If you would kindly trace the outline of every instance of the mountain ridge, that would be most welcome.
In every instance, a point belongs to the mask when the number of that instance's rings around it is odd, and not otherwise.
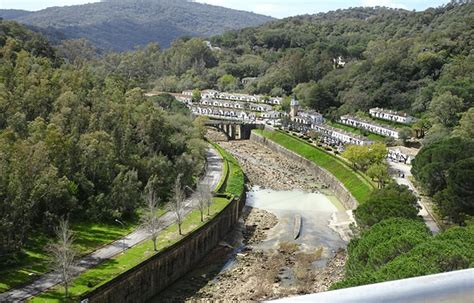
[[[168,0],[110,0],[93,3],[60,7],[52,7],[33,12],[17,10],[0,10],[0,17],[20,22],[39,30],[46,34],[52,41],[59,39],[51,33],[60,32],[65,36],[59,40],[70,39],[85,38],[89,40],[99,48],[120,51],[130,50],[140,45],[157,42],[163,47],[168,47],[174,39],[185,36],[209,37],[233,29],[237,29],[259,25],[275,19],[270,17],[253,13],[183,0],[172,1]]]

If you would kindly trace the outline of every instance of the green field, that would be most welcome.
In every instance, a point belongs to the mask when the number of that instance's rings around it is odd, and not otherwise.
[[[341,181],[359,203],[363,203],[367,199],[369,194],[374,188],[374,187],[370,180],[360,172],[355,170],[342,160],[330,154],[325,151],[307,143],[304,141],[280,131],[253,130],[255,132],[263,136],[304,157],[319,166],[325,169]]]
[[[152,241],[144,241],[121,254],[85,272],[74,279],[70,288],[71,299],[76,300],[87,293],[111,280],[118,275],[130,269],[158,253],[153,250],[153,245]],[[228,153],[219,146],[214,145],[216,149],[220,152],[224,160],[223,176],[217,187],[216,191],[224,193],[229,193],[235,196],[240,196],[244,189],[244,176],[242,171],[236,160]],[[200,212],[197,209],[186,216],[182,226],[184,236],[178,234],[178,228],[176,224],[171,225],[162,232],[158,239],[158,250],[161,251],[177,242],[206,223],[200,221]],[[32,302],[59,302],[63,301],[63,287],[57,286],[30,300]],[[209,219],[215,216],[229,204],[230,199],[219,197],[214,197],[214,202],[211,207],[211,215]]]

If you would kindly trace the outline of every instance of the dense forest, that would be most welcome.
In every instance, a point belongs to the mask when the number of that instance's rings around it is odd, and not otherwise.
[[[201,139],[201,133],[193,124],[189,114],[182,114],[183,110],[167,111],[145,97],[141,88],[135,87],[133,82],[125,81],[115,69],[105,69],[106,63],[97,66],[87,61],[81,61],[80,66],[67,63],[48,43],[43,37],[12,21],[0,21],[0,257],[19,250],[36,233],[51,233],[61,216],[76,221],[112,221],[116,219],[133,219],[143,202],[142,190],[147,184],[155,189],[161,200],[165,201],[178,172],[187,172],[181,179],[184,184],[192,185],[196,177],[202,172],[206,145]]]
[[[151,42],[156,42],[164,47],[168,47],[172,41],[182,36],[191,36],[206,37],[222,33],[227,30],[259,25],[271,20],[273,18],[244,11],[241,11],[184,0],[103,0],[99,2],[73,6],[53,7],[34,12],[15,10],[0,10],[0,17],[17,21],[29,25],[42,32],[55,42],[68,39],[88,38],[98,49],[120,51],[131,50],[140,45],[145,45]]]

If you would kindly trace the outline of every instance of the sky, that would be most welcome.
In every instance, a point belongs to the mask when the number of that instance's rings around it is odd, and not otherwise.
[[[429,7],[437,7],[450,1],[448,0],[196,0],[194,1],[236,9],[244,10],[280,18],[302,14],[311,14],[352,7],[365,6],[385,6],[395,8],[401,8],[411,10],[423,10]],[[81,4],[95,2],[100,2],[97,0],[0,0],[0,9],[7,9],[39,10],[48,7]]]

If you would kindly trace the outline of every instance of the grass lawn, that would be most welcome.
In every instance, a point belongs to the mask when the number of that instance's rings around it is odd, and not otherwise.
[[[364,136],[374,141],[384,141],[385,137],[377,134],[366,132],[365,132],[361,129],[360,129],[346,125],[337,122],[333,122],[328,120],[327,121],[326,123],[330,126],[344,130],[358,135]]]
[[[145,241],[129,249],[124,253],[118,255],[85,272],[74,279],[70,288],[71,300],[76,301],[83,295],[105,283],[120,274],[136,266],[157,253],[153,249],[153,245],[152,241]],[[158,239],[158,252],[177,242],[188,234],[206,223],[200,221],[200,212],[196,210],[188,215],[183,221],[182,228],[184,236],[178,235],[178,225],[174,224],[165,229],[160,235]],[[63,299],[64,291],[62,286],[56,286],[44,293],[32,298],[29,302],[61,302]],[[211,207],[211,217],[217,214],[228,205],[229,200],[224,198],[214,198],[214,202]]]
[[[157,253],[153,249],[153,245],[152,241],[145,241],[116,256],[85,272],[74,279],[70,288],[70,293],[73,301],[78,299],[85,294],[104,284],[120,274],[136,266]],[[219,146],[214,145],[224,159],[223,176],[217,187],[219,192],[229,193],[237,197],[241,195],[244,189],[244,175],[236,159]],[[160,233],[158,240],[158,250],[161,251],[167,248],[206,223],[200,221],[200,214],[199,210],[194,210],[184,218],[182,226],[184,236],[178,235],[178,228],[177,224],[173,224]],[[64,291],[62,286],[57,286],[31,299],[30,302],[62,302]],[[230,200],[222,197],[213,197],[214,202],[211,206],[211,216],[206,219],[210,219],[219,213],[229,204]]]
[[[0,292],[4,292],[19,285],[27,283],[37,278],[37,276],[49,271],[49,255],[45,248],[52,239],[42,235],[38,235],[30,240],[22,251],[15,264],[8,266],[0,264]],[[118,224],[103,224],[97,223],[83,222],[81,223],[74,223],[71,227],[75,235],[75,247],[79,254],[83,255],[91,252],[99,247],[107,244],[133,231],[137,224],[128,221],[124,229]]]
[[[328,171],[344,184],[344,185],[351,193],[359,203],[363,203],[367,199],[369,194],[374,188],[374,187],[370,180],[361,173],[356,171],[340,159],[297,138],[289,135],[280,131],[252,130],[255,132],[265,137],[302,156]]]

